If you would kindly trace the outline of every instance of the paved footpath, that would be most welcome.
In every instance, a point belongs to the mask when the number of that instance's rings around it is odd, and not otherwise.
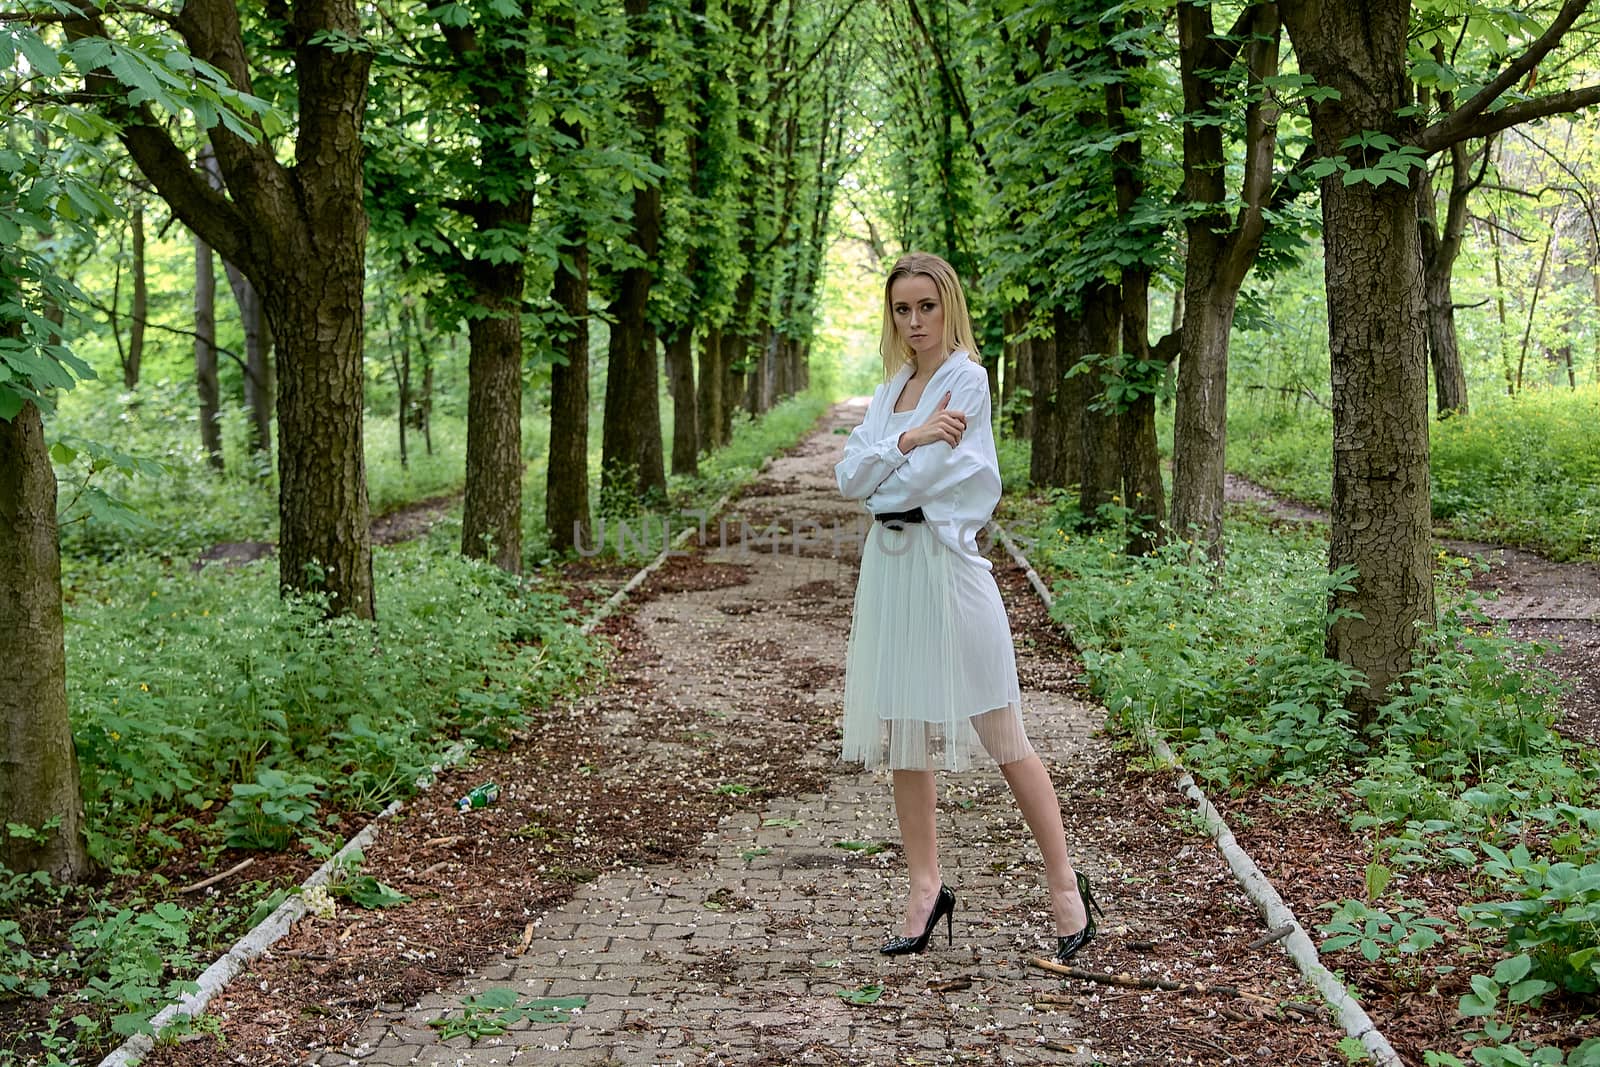
[[[540,916],[529,948],[413,1005],[382,1005],[356,1040],[311,1062],[326,1065],[644,1064],[1124,1063],[1091,1047],[1076,1014],[1097,1004],[1096,996],[1042,1008],[1032,1002],[1059,983],[1025,966],[1025,957],[1047,950],[1047,904],[1036,853],[1000,777],[991,766],[941,778],[941,841],[946,879],[960,890],[953,948],[941,943],[925,957],[885,958],[875,948],[896,930],[904,879],[887,778],[838,767],[831,749],[807,757],[827,772],[825,793],[777,799],[760,812],[729,817],[706,836],[698,855],[682,863],[614,872],[584,886],[569,902]],[[713,526],[709,560],[749,566],[747,585],[665,594],[639,607],[638,628],[660,658],[644,679],[657,697],[691,709],[717,708],[725,726],[737,730],[739,717],[762,715],[778,690],[795,691],[794,664],[825,665],[823,685],[802,685],[801,697],[837,709],[859,546],[845,532],[861,513],[837,495],[831,469],[864,405],[840,405],[796,451],[778,460],[734,514],[784,521],[803,538],[800,551],[718,544]],[[1102,714],[1060,692],[1028,687],[1051,672],[1022,641],[1018,649],[1029,735],[1058,775],[1107,741],[1091,736]],[[428,1021],[460,1016],[463,998],[505,987],[527,998],[584,997],[585,1006],[562,1022],[520,1020],[501,1036],[441,1040]],[[1116,833],[1082,825],[1074,833],[1078,860],[1110,880],[1123,865]],[[708,642],[748,641],[746,668],[709,675],[695,661]],[[607,709],[604,726],[627,746],[627,712]],[[838,994],[876,986],[884,990],[873,1004],[850,1004]],[[838,847],[842,841],[889,845],[877,855]],[[1115,937],[1120,918],[1113,901],[1106,937]],[[1139,925],[1131,899],[1120,921]],[[639,752],[639,772],[648,774],[649,752]]]

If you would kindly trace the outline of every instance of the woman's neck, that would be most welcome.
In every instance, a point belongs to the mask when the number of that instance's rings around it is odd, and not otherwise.
[[[949,357],[951,353],[946,353],[935,360],[930,358],[925,370],[921,361],[915,358],[908,360],[913,370],[912,376],[913,380],[924,381],[930,378]]]

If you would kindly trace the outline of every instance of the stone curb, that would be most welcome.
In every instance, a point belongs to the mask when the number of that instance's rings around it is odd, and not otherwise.
[[[382,823],[404,807],[404,800],[396,800],[374,817],[333,856],[307,878],[290,897],[212,963],[196,980],[198,988],[163,1008],[149,1021],[155,1034],[181,1017],[193,1018],[202,1013],[212,999],[226,987],[229,982],[286,935],[307,910],[303,897],[304,891],[327,882],[343,859],[370,843]],[[612,612],[696,530],[692,525],[680,533],[653,561],[635,573],[626,584],[603,603],[583,624],[579,631],[587,635]],[[155,1039],[149,1032],[134,1035],[100,1061],[97,1067],[133,1067],[154,1047]],[[707,512],[708,516],[720,515],[737,493],[764,473],[773,463],[772,455],[765,458],[750,477],[731,487]],[[473,749],[471,745],[461,743],[451,748],[431,770],[433,775],[460,762]],[[431,789],[431,782],[421,789]]]
[[[1291,931],[1281,940],[1303,977],[1320,992],[1348,1035],[1358,1040],[1378,1067],[1405,1067],[1402,1060],[1351,994],[1347,986],[1321,963],[1318,950],[1279,893],[1237,841],[1224,819],[1166,744],[1142,723],[1139,735],[1159,760],[1180,774],[1175,787],[1194,802],[1214,842],[1246,895],[1260,910],[1270,930],[1288,927]],[[1048,609],[1055,598],[1005,529],[992,520],[989,527],[1026,575]],[[1072,628],[1057,621],[1070,637]]]

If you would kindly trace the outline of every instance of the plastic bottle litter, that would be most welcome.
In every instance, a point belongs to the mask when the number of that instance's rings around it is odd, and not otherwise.
[[[498,786],[492,782],[488,782],[476,787],[458,800],[458,807],[460,811],[465,812],[471,810],[485,808],[497,802],[499,797]]]

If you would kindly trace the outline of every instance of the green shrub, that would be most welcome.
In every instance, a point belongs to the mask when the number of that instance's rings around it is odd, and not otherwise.
[[[342,809],[374,810],[410,790],[448,743],[462,737],[490,744],[596,665],[598,644],[577,634],[564,600],[449,550],[422,545],[375,553],[378,623],[323,618],[316,600],[280,600],[274,563],[191,572],[131,557],[75,570],[69,589],[68,685],[95,850],[102,860],[124,856],[127,829],[148,821],[153,832],[147,844],[170,845],[187,809],[191,814],[233,802],[222,828],[238,840],[253,833],[245,814],[278,773],[288,781],[326,781],[322,801]],[[288,822],[288,810],[262,811],[255,817]]]
[[[1529,389],[1512,398],[1496,393],[1474,399],[1471,413],[1432,423],[1430,430],[1433,519],[1452,536],[1530,547],[1558,560],[1600,558],[1600,384],[1575,388]],[[1331,499],[1332,415],[1322,408],[1244,403],[1229,407],[1229,467],[1296,500],[1327,508]]]

